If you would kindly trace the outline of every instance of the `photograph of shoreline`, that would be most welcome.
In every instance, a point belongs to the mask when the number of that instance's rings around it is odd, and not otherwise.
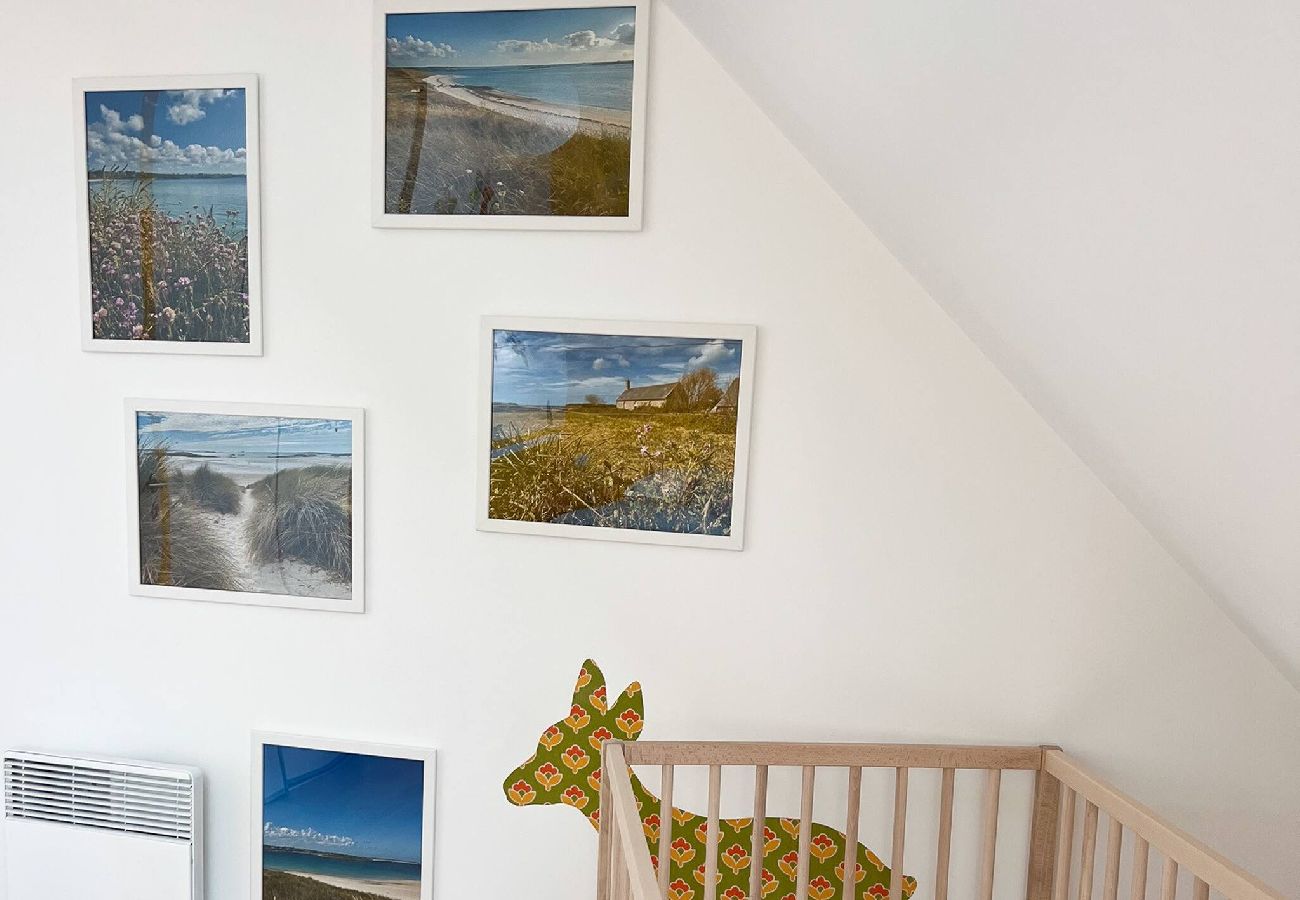
[[[424,842],[423,826],[425,763],[419,760],[266,743],[262,745],[262,844],[261,867],[262,897],[268,900],[421,900]]]
[[[324,419],[226,413],[161,411],[139,408],[134,413],[138,500],[138,561],[141,585],[341,600],[352,600],[353,552],[353,422],[349,419]]]
[[[745,349],[741,338],[496,329],[491,334],[490,434],[487,446],[487,522],[523,522],[551,526],[582,526],[589,529],[730,538],[733,533],[742,404],[749,403],[741,376]]]
[[[384,213],[449,216],[628,217],[630,205],[637,11],[634,6],[391,14],[386,15]]]
[[[253,340],[249,245],[250,237],[248,91],[245,87],[215,86],[203,89],[87,90],[83,93],[87,234],[88,275],[89,341],[249,345]]]

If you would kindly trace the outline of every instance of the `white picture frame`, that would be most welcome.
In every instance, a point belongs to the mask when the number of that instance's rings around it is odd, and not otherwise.
[[[744,542],[757,329],[751,325],[725,324],[694,324],[636,321],[498,316],[481,318],[480,333],[479,412],[477,454],[476,525],[479,531],[734,550],[743,550]],[[490,514],[491,471],[493,443],[495,336],[498,331],[535,332],[569,336],[582,335],[648,337],[707,342],[737,342],[740,348],[739,385],[735,423],[735,449],[729,534],[706,534],[493,518]]]
[[[130,398],[124,403],[124,422],[126,437],[126,494],[128,533],[127,579],[129,593],[135,596],[337,612],[360,613],[365,612],[366,508],[365,461],[365,414],[362,408]],[[256,417],[350,423],[351,446],[350,463],[350,581],[347,596],[313,596],[255,590],[226,590],[207,587],[188,587],[147,583],[142,575],[139,417],[140,413],[222,417]],[[296,456],[307,464],[306,454],[300,453]],[[262,473],[254,471],[250,477],[256,480]],[[254,490],[252,481],[243,490]]]
[[[483,0],[374,0],[372,43],[372,220],[374,227],[491,230],[640,231],[643,217],[648,73],[651,15],[651,0],[498,0],[494,3]],[[462,215],[387,212],[385,198],[386,136],[385,87],[387,16],[416,13],[457,13],[616,8],[635,8],[636,37],[633,49],[633,73],[628,216]]]
[[[269,821],[265,807],[265,773],[263,764],[267,747],[291,748],[334,754],[360,755],[390,760],[406,760],[422,764],[423,785],[421,797],[420,874],[420,900],[433,900],[436,793],[436,749],[429,748],[300,735],[269,731],[254,731],[251,744],[250,849],[250,900],[264,900],[263,884],[264,842]]]
[[[102,352],[260,356],[263,352],[260,202],[260,114],[258,76],[250,73],[233,74],[78,78],[73,80],[74,118],[74,191],[78,237],[79,315],[83,351]],[[87,141],[86,93],[113,91],[175,91],[218,89],[243,89],[245,102],[245,124],[249,342],[136,340],[95,338],[93,330],[92,294]]]

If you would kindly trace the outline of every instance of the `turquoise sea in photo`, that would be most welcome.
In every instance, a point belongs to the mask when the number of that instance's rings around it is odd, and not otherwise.
[[[573,107],[591,106],[628,111],[632,109],[634,63],[630,62],[607,62],[561,65],[535,65],[461,68],[449,67],[428,68],[429,74],[444,74],[455,78],[458,84],[468,87],[491,88],[502,93]]]
[[[159,209],[168,216],[180,218],[190,213],[206,214],[210,210],[224,231],[234,238],[246,233],[248,225],[248,200],[247,179],[243,174],[219,177],[178,177],[153,179],[148,189]],[[134,191],[137,185],[136,181],[125,179],[105,180],[92,177],[88,180],[92,195],[110,183],[120,191]]]
[[[263,868],[267,870],[303,873],[301,874],[373,880],[384,880],[419,881],[421,877],[421,864],[332,854],[324,854],[278,849],[268,847],[263,849]]]

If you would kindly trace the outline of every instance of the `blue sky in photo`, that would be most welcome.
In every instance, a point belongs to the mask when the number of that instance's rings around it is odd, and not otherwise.
[[[263,745],[263,846],[320,852],[420,864],[421,860],[424,783],[423,761],[290,747]]]
[[[600,7],[596,8],[399,14],[387,16],[388,64],[412,67],[431,66],[450,67],[566,64],[631,60],[635,33],[635,7]]]
[[[170,451],[196,452],[224,456],[236,453],[250,455],[318,453],[351,455],[352,451],[352,423],[348,420],[337,420],[196,413],[180,413],[141,411],[137,413],[137,441],[142,449],[166,444]]]
[[[741,365],[741,342],[737,340],[496,330],[493,339],[492,402],[542,406],[584,402],[587,394],[596,394],[604,402],[613,402],[630,381],[633,387],[674,382],[693,368],[709,367],[718,373],[718,388],[723,389],[739,374]]]
[[[243,88],[213,90],[162,91],[92,91],[85,94],[85,114],[88,171],[119,168],[158,173],[243,174],[246,167],[246,97]]]

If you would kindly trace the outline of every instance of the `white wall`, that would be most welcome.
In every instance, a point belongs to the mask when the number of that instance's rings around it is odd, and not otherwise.
[[[566,707],[571,678],[586,654],[601,660],[612,682],[640,678],[647,689],[648,737],[1041,741],[1061,743],[1291,893],[1299,890],[1300,699],[903,271],[664,7],[658,10],[653,54],[646,231],[636,235],[379,232],[368,227],[369,5],[351,0],[233,0],[216,11],[193,4],[85,1],[32,4],[0,34],[1,171],[7,176],[0,228],[6,323],[0,335],[7,415],[0,470],[7,473],[0,656],[0,743],[194,762],[209,772],[210,897],[245,897],[249,861],[248,732],[257,727],[440,747],[438,897],[582,897],[592,880],[594,837],[579,816],[560,808],[516,810],[501,797],[500,781]],[[487,313],[736,321],[760,325],[748,546],[742,554],[480,534],[472,529],[477,317]],[[250,360],[88,355],[78,350],[69,86],[72,75],[241,70],[263,74],[266,357]],[[370,611],[363,617],[147,600],[126,596],[121,397],[130,395],[361,405],[368,409]]]
[[[1300,690],[1300,553],[1300,367],[1295,363],[1300,321],[1300,171],[1295,150],[1300,143],[1300,5],[1288,0],[1228,3],[1215,0],[1094,0],[1084,3],[946,0],[801,0],[801,20],[835,26],[790,28],[788,4],[761,0],[668,0],[683,19],[863,220],[1092,469],[1188,568]],[[835,114],[807,100],[833,86]]]

